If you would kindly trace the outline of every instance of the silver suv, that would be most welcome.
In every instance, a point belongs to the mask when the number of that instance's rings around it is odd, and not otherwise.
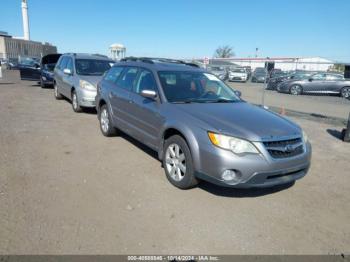
[[[97,83],[100,81],[104,73],[111,68],[114,62],[104,56],[99,55],[81,54],[77,54],[65,54],[61,56],[56,65],[54,71],[54,94],[56,99],[62,99],[64,96],[72,101],[72,107],[75,112],[81,112],[83,107],[95,107],[95,100]]]
[[[102,135],[111,136],[121,130],[158,152],[158,157],[162,160],[167,178],[174,185],[183,189],[193,187],[202,179],[220,185],[232,187],[265,187],[292,182],[305,176],[309,168],[311,159],[311,146],[306,135],[301,128],[291,121],[267,110],[245,102],[238,97],[237,93],[214,75],[189,63],[165,59],[137,58],[128,58],[114,65],[106,74],[98,85],[96,104]]]

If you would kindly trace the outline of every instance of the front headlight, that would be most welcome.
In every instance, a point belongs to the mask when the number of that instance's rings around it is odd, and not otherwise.
[[[259,154],[259,152],[257,148],[251,143],[249,141],[237,138],[219,134],[208,132],[208,135],[210,140],[214,145],[224,149],[229,150],[236,154],[248,153]]]
[[[308,137],[304,130],[302,131],[303,141],[305,144],[308,142]]]
[[[96,89],[96,87],[90,83],[84,80],[80,80],[79,83],[81,88],[89,91],[95,91]]]

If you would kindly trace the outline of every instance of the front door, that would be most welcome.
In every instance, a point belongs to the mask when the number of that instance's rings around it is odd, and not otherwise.
[[[148,98],[141,96],[142,90],[150,90],[154,91],[158,94],[158,90],[156,82],[152,72],[147,70],[142,69],[139,74],[137,79],[135,83],[133,91],[131,95],[132,99],[132,102],[130,106],[130,114],[132,114],[130,119],[133,130],[133,134],[143,143],[156,150],[159,144],[158,137],[159,131],[162,125],[163,119],[159,112],[161,105],[159,99],[159,95],[156,100]]]

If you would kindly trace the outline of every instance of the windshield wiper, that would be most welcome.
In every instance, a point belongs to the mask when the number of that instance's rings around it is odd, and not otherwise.
[[[239,102],[236,100],[222,99],[221,97],[221,99],[212,100],[208,100],[204,102],[206,103],[230,103]]]

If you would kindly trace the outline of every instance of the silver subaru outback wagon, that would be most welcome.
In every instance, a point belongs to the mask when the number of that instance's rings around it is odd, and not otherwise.
[[[310,166],[311,158],[311,146],[306,135],[300,127],[291,121],[267,110],[250,104],[240,99],[236,92],[215,76],[193,64],[175,60],[144,58],[127,58],[116,64],[108,71],[98,85],[96,100],[96,106],[102,134],[106,136],[116,135],[117,130],[121,130],[156,151],[163,165],[168,180],[178,188],[185,189],[195,186],[201,179],[226,187],[268,187],[292,182],[305,176]]]
[[[95,100],[97,83],[100,81],[104,73],[115,63],[105,56],[93,54],[81,54],[73,53],[71,54],[65,54],[61,56],[54,69],[54,95],[56,99],[62,99],[63,96],[71,100],[74,112],[81,112],[84,107],[95,108]]]

